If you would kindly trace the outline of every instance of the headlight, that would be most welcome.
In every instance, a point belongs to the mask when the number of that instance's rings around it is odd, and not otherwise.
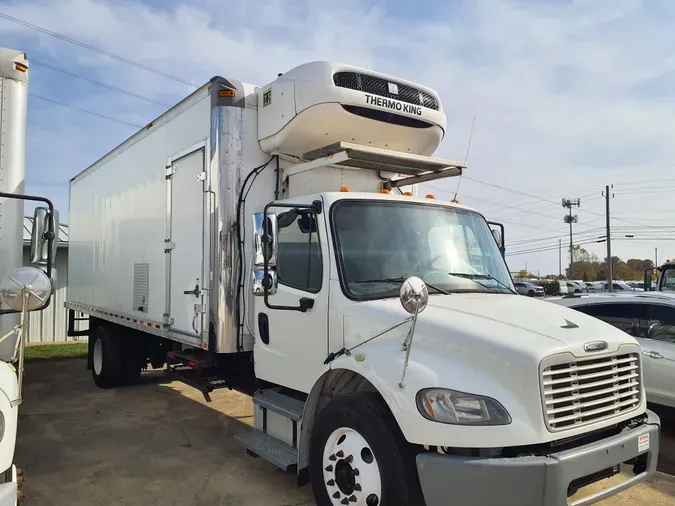
[[[489,425],[507,425],[511,423],[511,417],[503,406],[497,401],[491,398],[446,389],[432,388],[419,391],[417,395],[417,406],[420,413],[429,420],[447,424],[484,426]]]

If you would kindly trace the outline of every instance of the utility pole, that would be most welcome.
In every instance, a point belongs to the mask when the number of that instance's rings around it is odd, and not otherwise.
[[[614,188],[613,185],[606,185],[604,195],[606,202],[606,230],[607,252],[607,275],[608,289],[611,293],[613,284],[613,268],[612,264],[611,247],[610,224],[610,198],[614,198],[614,194],[610,194],[610,187]]]
[[[573,235],[572,224],[578,222],[578,215],[572,215],[572,207],[580,207],[580,199],[566,199],[562,198],[562,206],[569,209],[569,214],[564,216],[564,222],[569,224],[570,228],[570,244],[569,248],[570,252],[570,274],[569,279],[574,279],[574,271],[573,248]]]
[[[655,247],[654,267],[657,267],[658,265],[658,249],[659,248]]]
[[[562,266],[561,268],[562,262],[562,252],[561,243],[561,239],[559,239],[559,276],[563,275],[562,274]]]

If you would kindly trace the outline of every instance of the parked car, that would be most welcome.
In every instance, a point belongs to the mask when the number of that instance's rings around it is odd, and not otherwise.
[[[634,336],[639,342],[643,350],[642,369],[648,401],[675,408],[675,293],[637,292],[625,292],[613,294],[570,295],[550,302],[569,307],[602,320]],[[635,373],[639,375],[640,370],[636,369]]]
[[[577,293],[588,293],[588,290],[585,285],[582,285],[581,283],[573,281],[568,281],[566,282],[568,290],[568,293],[572,294]]]
[[[612,290],[616,292],[620,292],[624,291],[631,292],[637,291],[635,289],[625,282],[621,281],[612,281]],[[605,281],[602,285],[604,291],[608,291],[609,284]]]
[[[534,284],[529,282],[514,282],[515,289],[519,294],[533,297],[534,296],[544,296],[544,291],[543,287]]]

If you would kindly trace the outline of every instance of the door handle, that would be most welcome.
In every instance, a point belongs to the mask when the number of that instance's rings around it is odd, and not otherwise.
[[[200,291],[199,286],[200,285],[196,284],[194,289],[192,290],[182,292],[186,295],[194,295],[195,297],[199,297]]]
[[[643,351],[643,354],[653,359],[663,359],[664,357],[663,355],[657,352],[651,351]]]

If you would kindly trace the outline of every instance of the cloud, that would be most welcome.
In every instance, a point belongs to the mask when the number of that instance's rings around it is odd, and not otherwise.
[[[428,2],[416,10],[400,2],[352,0],[337,3],[319,0],[199,1],[187,3],[175,1],[25,0],[0,2],[0,11],[37,25],[199,84],[218,73],[263,85],[297,64],[317,59],[337,60],[360,65],[426,84],[440,91],[448,116],[448,132],[438,155],[463,159],[473,116],[476,120],[467,176],[524,192],[542,200],[484,185],[467,179],[462,182],[459,198],[481,210],[490,210],[489,218],[507,218],[507,236],[512,239],[539,234],[546,237],[565,232],[561,207],[555,206],[562,196],[592,195],[579,211],[579,231],[602,227],[603,199],[594,199],[606,183],[663,177],[667,169],[653,169],[675,163],[675,144],[671,140],[675,88],[667,86],[675,73],[675,59],[670,50],[675,40],[671,27],[675,12],[672,2],[620,0],[607,5],[588,1],[547,2],[486,0],[455,2]],[[32,100],[28,183],[65,181],[126,138],[134,129]],[[173,103],[191,91],[189,87],[0,18],[0,45],[25,48],[31,57],[163,102]],[[161,112],[161,108],[34,66],[30,88],[37,93],[126,121],[144,124]],[[645,223],[658,214],[664,199],[621,193],[611,203],[617,214]],[[614,251],[621,256],[652,256],[653,243],[620,243]],[[529,254],[529,264],[547,272],[557,270],[557,252]],[[453,192],[457,183],[445,181],[433,186]],[[65,209],[67,193],[58,193],[59,206]],[[47,195],[56,189],[33,186]]]

